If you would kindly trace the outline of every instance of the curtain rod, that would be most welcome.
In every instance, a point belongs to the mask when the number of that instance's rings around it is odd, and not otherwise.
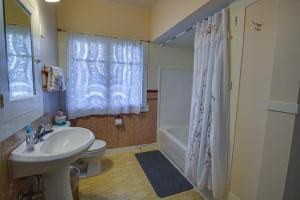
[[[189,32],[193,30],[198,26],[196,25],[194,25],[190,27],[184,31],[174,36],[169,39],[166,40],[162,42],[160,42],[160,46],[162,46],[176,39]]]
[[[24,24],[8,23],[7,24],[7,25],[14,26],[21,26],[30,27],[30,25]]]
[[[160,45],[161,46],[162,46],[176,39],[189,32],[193,30],[197,27],[197,22],[196,24],[190,27],[184,31],[172,37],[171,38],[159,43]],[[214,12],[216,13],[220,11],[222,9],[218,9]],[[201,19],[204,20],[208,20],[208,16],[207,18]],[[210,17],[212,15],[211,13]]]
[[[94,34],[83,32],[72,32],[72,33],[83,34],[98,36],[102,37],[106,37],[118,39],[134,40],[136,39],[134,39],[127,38],[112,36],[102,35],[98,34]],[[58,33],[59,32],[62,32],[71,33],[71,32],[68,31],[63,29],[57,28]],[[136,40],[142,42],[151,43],[151,41],[147,40],[149,41],[145,40]]]

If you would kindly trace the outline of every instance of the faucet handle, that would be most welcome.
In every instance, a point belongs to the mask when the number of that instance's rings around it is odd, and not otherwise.
[[[46,128],[42,125],[39,125],[37,131],[35,132],[35,136],[39,136],[43,129],[44,129]]]

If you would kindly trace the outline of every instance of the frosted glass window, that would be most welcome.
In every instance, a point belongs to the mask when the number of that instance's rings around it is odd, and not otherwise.
[[[91,115],[113,115],[123,113],[139,113],[142,105],[143,87],[143,46],[140,41],[135,41],[119,39],[115,39],[104,37],[79,34],[71,34],[69,42],[68,86],[67,93],[67,106],[69,117],[72,118]]]

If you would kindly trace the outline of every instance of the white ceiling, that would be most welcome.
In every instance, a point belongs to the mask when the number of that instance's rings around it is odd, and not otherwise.
[[[177,48],[182,48],[192,50],[194,49],[194,43],[195,29],[192,30],[188,32],[183,35],[182,35],[178,38],[167,43],[165,46]]]
[[[152,8],[156,2],[158,0],[109,0],[109,1],[117,3],[125,4],[127,5],[140,7],[145,8]]]

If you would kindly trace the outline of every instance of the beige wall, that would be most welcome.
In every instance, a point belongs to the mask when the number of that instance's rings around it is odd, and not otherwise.
[[[165,32],[171,28],[198,9],[199,8],[209,1],[210,0],[184,0],[186,1],[180,0],[158,0],[152,9],[151,14],[151,40],[155,40],[156,39]]]
[[[75,32],[84,32],[112,36],[123,37],[135,39],[153,40],[174,26],[209,1],[210,0],[188,0],[184,2],[181,0],[158,0],[155,4],[152,9],[143,8],[117,3],[111,2],[107,0],[89,0],[88,2],[80,0],[65,0],[57,4],[57,14],[58,28],[64,29]]]
[[[86,1],[80,0],[62,0],[57,6],[57,23],[58,28],[74,32],[83,32],[102,35],[122,37],[134,39],[149,40],[150,38],[150,10],[148,9],[124,5],[122,4],[110,2],[106,0],[90,0]]]
[[[164,67],[170,68],[189,69],[193,69],[193,51],[182,49],[166,47],[160,47],[159,45],[155,44],[150,44],[149,47],[149,53],[148,60],[149,58],[148,67],[148,71],[147,75],[148,79],[148,89],[154,89],[154,90],[158,89],[159,75],[159,68]]]

